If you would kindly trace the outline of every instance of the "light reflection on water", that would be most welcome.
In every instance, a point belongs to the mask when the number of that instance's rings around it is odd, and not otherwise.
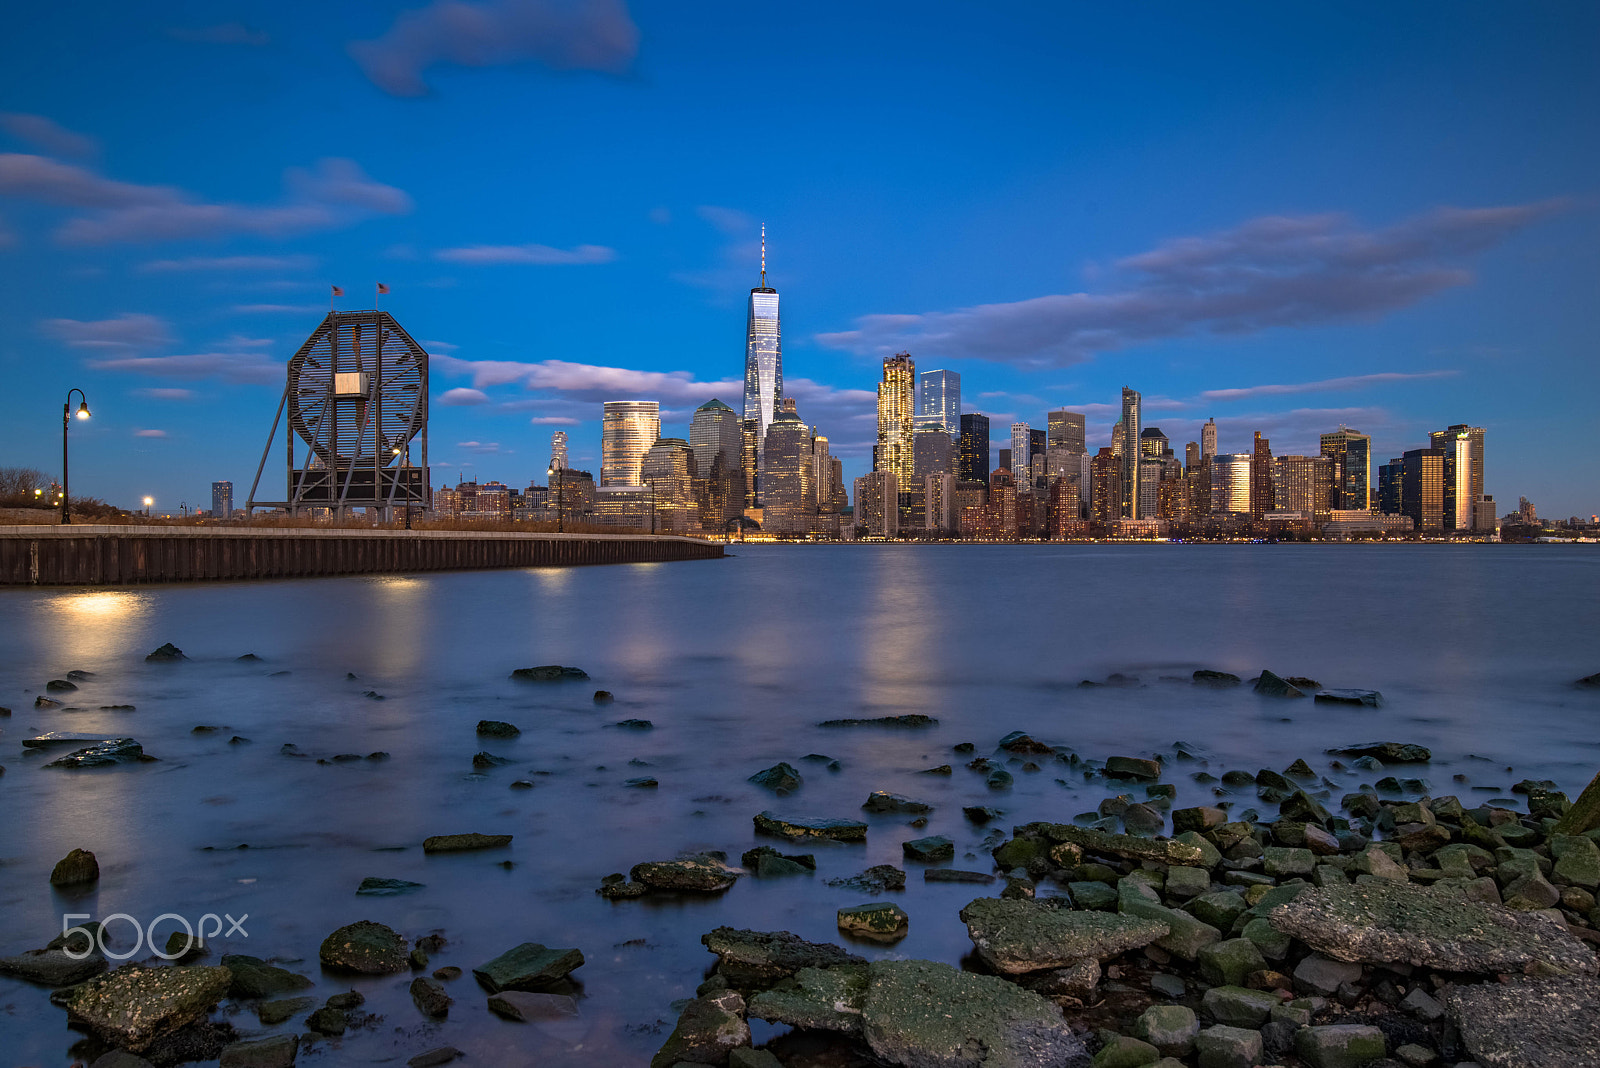
[[[424,1024],[405,995],[408,976],[355,980],[385,1023],[339,1042],[337,1063],[372,1063],[451,1042],[487,1063],[644,1063],[670,1028],[670,1001],[691,994],[709,960],[697,939],[720,922],[834,940],[833,910],[861,899],[822,880],[901,860],[901,841],[934,832],[957,840],[957,867],[990,867],[960,806],[995,803],[1012,823],[1089,811],[1108,792],[1055,764],[995,794],[949,748],[973,740],[983,753],[1012,728],[1093,756],[1160,751],[1179,738],[1207,747],[1211,769],[1280,767],[1334,744],[1388,738],[1433,746],[1436,793],[1549,777],[1574,792],[1600,767],[1600,701],[1569,683],[1598,669],[1600,552],[1581,547],[874,547],[815,549],[742,546],[729,561],[163,587],[123,591],[0,592],[0,702],[16,711],[0,723],[0,953],[42,945],[66,911],[251,915],[249,943],[227,949],[300,959],[323,995],[353,984],[318,972],[315,948],[333,927],[366,917],[415,937],[439,928],[452,942],[436,962],[470,968],[522,940],[583,947],[584,1016],[560,1030],[500,1023],[466,979],[446,1024]],[[604,903],[592,893],[601,875],[690,848],[749,849],[757,810],[852,816],[872,788],[908,793],[937,806],[926,830],[876,816],[866,846],[819,846],[817,878],[740,884],[720,899]],[[1383,711],[1355,712],[1158,680],[1206,666],[1251,674],[1263,667],[1386,692]],[[901,903],[912,916],[912,935],[892,949],[852,946],[858,953],[960,960],[970,947],[955,913],[974,891],[922,882],[913,871]],[[55,773],[20,751],[20,738],[47,729],[136,736],[161,762],[105,772]],[[64,1063],[68,1036],[43,992],[0,979],[7,1050],[21,1063]],[[81,900],[48,892],[49,867],[75,845],[96,851],[104,876]],[[508,853],[424,857],[423,836],[469,830],[516,834]],[[819,730],[820,719],[918,711],[941,719],[931,731]],[[744,780],[779,759],[798,764],[807,782],[793,798],[775,799]],[[31,708],[45,681],[75,667],[98,672],[59,712]],[[594,676],[591,684],[516,685],[512,667],[576,663]],[[368,874],[424,882],[424,891],[388,900],[353,896]],[[525,732],[513,741],[476,737],[481,718],[511,720]],[[142,655],[168,640],[186,649],[189,663],[145,664]],[[1115,670],[1143,676],[1141,688],[1078,688]],[[1178,767],[1179,805],[1212,799]],[[513,762],[474,777],[470,759],[482,749]],[[390,758],[318,765],[317,758],[382,751]],[[837,774],[799,759],[814,751],[840,759]],[[655,721],[649,733],[610,726],[630,716]],[[621,786],[643,773],[660,779],[655,791]],[[943,762],[957,765],[950,778],[918,774]],[[613,690],[616,703],[595,707],[593,689]],[[312,755],[282,756],[286,741]]]

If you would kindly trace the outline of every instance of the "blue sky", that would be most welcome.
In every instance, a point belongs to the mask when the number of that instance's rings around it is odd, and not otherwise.
[[[714,394],[738,407],[746,292],[756,283],[758,226],[769,227],[771,282],[782,292],[785,372],[802,417],[829,435],[852,477],[869,466],[879,357],[906,347],[922,368],[961,371],[964,410],[989,413],[997,441],[1015,418],[1040,426],[1053,406],[1087,411],[1092,444],[1107,442],[1121,385],[1144,392],[1147,418],[1180,446],[1214,415],[1224,451],[1244,450],[1260,428],[1279,452],[1316,452],[1318,434],[1344,423],[1371,433],[1378,460],[1426,444],[1426,431],[1462,421],[1488,428],[1487,488],[1507,511],[1525,494],[1548,516],[1600,511],[1595,345],[1600,326],[1600,64],[1600,8],[1592,4],[717,5],[611,0],[494,0],[421,6],[274,4],[27,5],[9,13],[0,55],[0,463],[59,468],[57,405],[71,385],[86,389],[96,418],[74,425],[73,489],[131,507],[147,493],[164,509],[207,503],[211,480],[231,479],[242,502],[270,426],[287,360],[326,311],[329,284],[345,287],[344,307],[368,307],[375,281],[393,287],[384,304],[432,352],[435,484],[465,476],[542,482],[553,428],[571,433],[573,462],[597,470],[601,400],[660,399],[668,433],[685,433],[691,409]]]

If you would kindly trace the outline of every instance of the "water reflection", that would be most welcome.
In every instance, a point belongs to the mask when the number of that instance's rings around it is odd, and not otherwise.
[[[143,628],[151,609],[151,596],[144,592],[100,590],[58,594],[50,599],[50,611],[41,622],[48,628],[46,643],[55,653],[59,661],[74,664],[91,662],[98,663],[123,655]]]
[[[921,709],[933,703],[933,691],[947,668],[936,632],[943,625],[939,615],[946,608],[938,602],[930,588],[929,554],[895,547],[872,576],[871,593],[862,627],[863,654],[860,670],[863,704]]]

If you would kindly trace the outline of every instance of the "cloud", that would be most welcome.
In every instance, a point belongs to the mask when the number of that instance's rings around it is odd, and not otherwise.
[[[142,438],[166,438],[168,435],[165,430],[155,429],[138,429],[134,431],[134,436]]]
[[[242,256],[204,257],[197,256],[178,259],[164,259],[144,262],[136,268],[141,273],[218,272],[269,270],[309,270],[318,265],[316,256],[304,255],[272,256],[264,255],[244,255]]]
[[[477,441],[458,442],[457,447],[475,454],[498,454],[502,451],[499,443],[481,443]]]
[[[240,22],[235,21],[204,27],[169,27],[166,32],[168,37],[181,42],[220,45],[242,45],[258,47],[268,45],[272,39],[266,32],[253,29]]]
[[[0,248],[10,247],[16,243],[16,237],[3,216],[0,216]]]
[[[615,250],[605,246],[583,245],[567,250],[537,244],[490,246],[482,245],[442,249],[435,252],[435,258],[443,261],[475,265],[520,264],[551,265],[576,265],[599,264],[610,262],[616,258]]]
[[[1208,390],[1199,393],[1201,399],[1227,401],[1254,397],[1357,389],[1367,386],[1402,381],[1448,377],[1458,373],[1452,370],[1412,373],[1386,372],[1335,378],[1295,384],[1270,384],[1250,387]]]
[[[448,390],[438,397],[437,403],[446,406],[473,406],[488,402],[488,395],[481,390],[461,387]]]
[[[285,366],[261,353],[252,351],[219,351],[215,352],[150,357],[146,356],[122,356],[88,361],[91,368],[191,380],[213,378],[229,382],[248,384],[279,384],[284,380]]]
[[[149,399],[173,401],[189,401],[196,397],[195,391],[184,388],[142,388],[134,391],[135,395]]]
[[[234,305],[231,309],[232,313],[241,314],[320,314],[326,310],[321,304],[298,305],[261,303],[255,304]]]
[[[1174,336],[1247,334],[1277,327],[1302,327],[1382,316],[1474,279],[1460,262],[1498,244],[1522,228],[1571,207],[1565,200],[1476,209],[1441,208],[1380,230],[1363,230],[1345,216],[1261,217],[1218,235],[1178,239],[1118,262],[1113,280],[1122,286],[1105,292],[1079,292],[923,314],[878,314],[859,317],[853,330],[818,335],[821,343],[865,354],[884,354],[903,349],[921,355],[1009,362],[1027,367],[1063,366],[1088,361],[1092,356]]]
[[[743,382],[731,380],[708,383],[696,381],[690,372],[647,372],[553,360],[534,362],[500,361],[471,361],[440,355],[433,358],[433,364],[446,372],[470,376],[474,387],[519,384],[530,390],[545,390],[576,394],[585,399],[626,399],[634,396],[671,402],[694,400],[697,404],[718,391],[742,396]]]
[[[167,321],[151,314],[125,313],[112,319],[96,321],[81,321],[61,318],[45,320],[40,323],[40,329],[46,334],[73,348],[126,351],[156,348],[169,344],[172,340]]]
[[[755,229],[757,225],[753,217],[742,210],[714,205],[703,205],[696,208],[697,215],[727,236],[741,236]]]
[[[458,350],[459,346],[455,344],[437,340],[428,340],[420,342],[424,349],[431,353],[437,352],[448,353]]]
[[[86,160],[95,158],[99,152],[99,144],[94,138],[65,128],[45,116],[9,112],[0,114],[0,129],[15,138],[26,142],[52,156]]]
[[[547,425],[556,426],[579,425],[582,421],[574,417],[548,416],[530,418],[529,422],[533,425]]]
[[[248,205],[203,202],[175,187],[138,185],[109,179],[88,169],[33,155],[0,154],[0,194],[94,213],[69,219],[54,234],[60,244],[79,245],[221,237],[237,233],[276,238],[351,225],[375,214],[402,214],[411,211],[412,201],[406,192],[370,179],[355,162],[347,159],[323,159],[310,169],[292,168],[285,172],[286,197],[280,204]]]
[[[385,34],[375,40],[351,42],[346,49],[376,87],[395,96],[423,96],[430,90],[423,74],[440,62],[480,68],[535,60],[557,70],[592,70],[618,74],[627,71],[638,50],[639,33],[622,0],[488,0],[479,4],[454,0],[437,0],[423,9],[403,12]]]

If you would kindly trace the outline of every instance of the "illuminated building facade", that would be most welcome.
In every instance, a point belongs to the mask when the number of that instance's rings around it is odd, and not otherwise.
[[[751,289],[749,297],[743,407],[743,420],[754,423],[754,442],[757,455],[757,481],[767,427],[776,415],[783,390],[779,298],[777,290],[767,285],[765,227],[762,232],[760,285]]]
[[[989,469],[990,445],[988,416],[976,413],[967,413],[960,416],[959,470],[958,475],[962,481],[986,483]]]
[[[1251,507],[1251,465],[1252,455],[1248,453],[1215,455],[1211,460],[1211,514],[1249,514]]]
[[[1371,489],[1371,443],[1369,435],[1341,426],[1337,431],[1319,436],[1321,454],[1329,458],[1331,466],[1331,509],[1346,510],[1368,509],[1375,503]]]
[[[878,387],[878,424],[877,443],[874,454],[874,470],[891,472],[895,477],[897,487],[909,486],[914,476],[914,440],[915,364],[908,352],[884,358],[882,380]]]
[[[1142,399],[1140,393],[1124,386],[1122,392],[1122,416],[1117,434],[1121,448],[1119,456],[1122,483],[1120,487],[1119,514],[1122,518],[1142,518],[1140,507],[1141,498],[1140,487],[1139,441],[1142,429],[1141,420]]]
[[[961,435],[960,376],[957,372],[942,369],[922,372],[919,377],[919,389],[918,408],[915,414],[919,425],[932,422],[941,425],[953,444]]]
[[[607,401],[603,406],[601,487],[641,485],[641,472],[644,456],[660,436],[659,403],[652,401]]]
[[[1079,453],[1086,453],[1086,418],[1084,414],[1063,409],[1047,412],[1047,449],[1060,448]]]
[[[1445,450],[1436,448],[1409,450],[1401,458],[1401,471],[1400,514],[1411,517],[1415,530],[1437,532],[1444,529]]]

